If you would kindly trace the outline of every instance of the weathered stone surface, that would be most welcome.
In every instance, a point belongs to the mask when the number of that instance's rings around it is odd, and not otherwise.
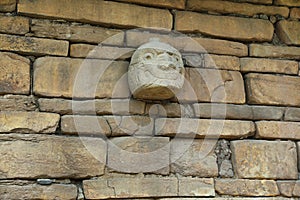
[[[287,200],[291,198],[277,197],[260,197],[262,198],[256,197],[255,198],[247,197],[249,198],[245,197],[239,197],[241,198],[237,197],[216,197],[212,198],[184,198],[184,200]],[[182,198],[160,198],[157,200],[182,200]]]
[[[108,145],[108,157],[107,166],[115,171],[119,172],[134,173],[149,173],[149,172],[161,174],[169,174],[170,151],[169,138],[165,137],[120,137],[111,139]]]
[[[33,88],[36,95],[59,97],[65,97],[94,98],[94,97],[101,98],[109,97],[118,98],[125,98],[129,96],[129,92],[126,73],[128,67],[128,63],[123,61],[117,62],[105,60],[88,59],[90,60],[50,57],[44,57],[36,60],[34,64],[34,79]],[[54,72],[55,76],[49,76],[49,74],[53,74]]]
[[[15,10],[16,6],[16,0],[2,0],[0,3],[0,12],[11,12]]]
[[[0,50],[7,51],[12,51],[33,55],[49,55],[66,56],[68,55],[68,51],[69,45],[67,41],[61,41],[49,39],[45,39],[29,37],[16,36],[10,35],[0,34]]]
[[[266,45],[254,44],[250,44],[249,46],[250,48],[250,52],[249,50],[250,56],[259,57],[280,58],[297,59],[300,59],[300,48],[296,47],[290,47],[276,46]]]
[[[41,98],[38,100],[40,111],[52,112],[62,114],[89,114],[108,115],[112,114],[123,115],[137,114],[141,115],[145,113],[145,103],[141,101],[132,100],[126,99],[114,99],[110,100],[106,99],[101,99],[81,101],[61,99],[45,99]],[[1,103],[0,107],[1,109]],[[0,101],[1,102],[1,98]]]
[[[31,112],[1,112],[0,115],[0,132],[10,132],[31,133],[53,133],[56,131],[60,117],[58,114],[49,113]]]
[[[297,142],[298,156],[298,166],[300,169],[300,142]]]
[[[185,7],[185,0],[175,0],[177,1],[170,0],[166,0],[162,1],[158,0],[154,0],[150,1],[146,0],[118,0],[116,1],[124,2],[137,3],[137,4],[153,6],[157,7],[170,8],[184,9]]]
[[[47,0],[41,1],[21,0],[18,5],[18,12],[22,14],[50,17],[60,18],[69,20],[73,20],[81,22],[86,22],[96,24],[106,24],[122,26],[127,27],[156,27],[170,29],[172,28],[172,16],[170,12],[166,10],[162,10],[153,8],[147,8],[139,6],[108,1],[87,0],[83,5],[81,1],[63,2],[59,0]],[[62,8],[69,8],[67,9],[60,9]],[[96,8],[102,8],[100,9],[94,9]],[[93,12],[89,11],[93,10]]]
[[[186,81],[184,86],[182,90],[175,96],[181,101],[190,101],[219,102],[234,103],[241,104],[245,102],[244,82],[240,72],[234,71],[217,70],[211,69],[206,69],[186,68]]]
[[[30,90],[30,60],[24,57],[22,57],[16,54],[3,52],[0,52],[0,94],[29,94]]]
[[[0,111],[35,111],[37,108],[37,103],[35,102],[35,98],[32,96],[14,95],[5,95],[0,98]]]
[[[291,8],[290,13],[290,18],[300,19],[300,8]]]
[[[215,188],[218,193],[223,195],[242,196],[276,196],[280,194],[275,181],[271,180],[255,180],[233,179],[216,179],[215,182]]]
[[[243,120],[241,119],[254,120],[278,120],[282,119],[285,109],[284,107],[262,106],[237,105],[231,104],[222,104],[200,103],[196,103],[198,104],[193,104],[193,105],[195,112],[195,116],[200,118],[204,118],[227,119],[238,119]]]
[[[252,178],[265,179],[263,178],[272,179],[298,179],[297,163],[297,159],[296,146],[294,142],[288,141],[281,141],[245,140],[243,141],[232,141],[231,144],[233,159],[232,157],[234,169],[236,173],[239,178]]]
[[[137,31],[128,31],[126,34],[127,46],[132,47],[137,47],[149,41],[150,38],[160,38],[160,41],[167,43],[173,46],[182,52],[190,52],[207,53],[222,54],[226,55],[247,56],[248,54],[248,50],[247,46],[241,43],[223,40],[216,39],[200,38],[195,38],[185,37],[181,36],[175,37],[171,35],[165,35],[157,33],[153,33]]]
[[[295,106],[300,105],[300,92],[299,88],[300,84],[300,78],[291,76],[281,76],[262,74],[258,74],[252,73],[246,75],[246,88],[248,99],[248,103],[253,104],[279,105],[284,105]]]
[[[266,72],[275,73],[292,74],[297,75],[298,73],[298,62],[294,61],[282,60],[268,59],[248,58],[242,58],[240,59],[241,65],[241,71],[244,72]]]
[[[29,19],[27,18],[15,16],[14,17],[10,16],[0,16],[0,32],[6,33],[17,34],[21,34],[21,35],[29,32]],[[0,8],[1,10],[1,6],[0,4]]]
[[[193,109],[191,105],[187,104],[179,103],[181,104],[175,103],[168,103],[166,104],[147,104],[145,113],[151,116],[172,117],[194,117],[194,113]]]
[[[154,124],[153,119],[149,118],[151,117],[143,116],[105,116],[105,118],[109,124],[110,126],[112,136],[122,136],[126,135],[145,136],[152,136],[153,132],[153,128]]]
[[[155,135],[174,136],[191,137],[202,138],[206,137],[207,138],[228,138],[232,139],[237,138],[244,138],[253,135],[255,131],[254,123],[249,121],[219,120],[200,119],[174,118],[162,118],[155,121]]]
[[[70,57],[87,58],[107,59],[117,60],[121,59],[122,60],[127,59],[131,57],[134,51],[134,49],[130,48],[124,48],[105,46],[99,46],[84,44],[72,44],[70,48]]]
[[[228,70],[234,70],[239,71],[240,69],[240,62],[238,57],[230,56],[222,56],[210,54],[205,54],[204,57],[205,67],[210,68],[214,68]]]
[[[188,197],[197,196],[202,196],[204,197],[215,196],[214,181],[212,178],[179,178],[179,189],[178,196],[190,196]]]
[[[204,67],[204,58],[203,54],[199,53],[186,53],[182,54],[182,56],[183,62],[185,66],[194,67]]]
[[[207,35],[237,40],[248,41],[271,41],[273,36],[274,29],[272,24],[269,21],[257,19],[249,19],[234,17],[208,15],[190,12],[180,11],[176,13],[175,27],[177,31],[186,32],[198,32]],[[208,20],[211,23],[207,23]]]
[[[300,121],[300,108],[287,108],[284,116],[284,120],[287,121]]]
[[[267,6],[257,5],[245,3],[240,3],[240,1],[236,3],[232,2],[213,0],[188,0],[187,8],[190,10],[199,11],[210,11],[218,13],[227,14],[240,14],[249,16],[253,16],[257,14],[261,14],[262,13],[266,15],[280,15],[286,18],[288,17],[289,13],[289,9],[285,7]]]
[[[214,153],[214,147],[216,143],[214,140],[209,141],[205,141],[197,139],[196,140],[190,139],[176,139],[171,142],[171,172],[180,174],[185,176],[208,177],[218,177],[218,172],[217,159]],[[206,150],[210,150],[206,152]]]
[[[282,21],[278,22],[276,28],[277,34],[281,41],[282,41],[286,44],[291,45],[300,45],[300,36],[299,38],[300,32],[299,33],[300,27],[300,22],[295,21],[291,21],[281,20]]]
[[[300,181],[277,181],[277,184],[280,192],[283,196],[290,197],[300,197]]]
[[[67,134],[78,134],[81,136],[86,135],[109,136],[111,133],[110,127],[107,122],[105,118],[101,117],[93,116],[72,116],[68,115],[66,116],[62,116],[61,119],[61,129],[62,133]]]
[[[268,121],[258,121],[260,122],[255,122],[256,126],[256,135],[258,138],[275,139],[283,139],[300,140],[300,123],[296,122],[292,122]]]
[[[41,37],[69,40],[73,42],[80,42],[95,43],[97,44],[101,43],[106,44],[117,45],[122,46],[124,42],[124,32],[120,30],[114,29],[110,29],[106,28],[87,25],[72,24],[64,23],[60,21],[53,21],[37,19],[32,19],[31,30],[34,36]]]
[[[9,134],[7,135],[0,135],[0,153],[1,157],[0,164],[0,169],[2,173],[0,175],[1,179],[13,179],[11,178],[33,179],[41,177],[46,178],[85,178],[102,175],[104,172],[104,167],[106,159],[106,144],[101,138],[84,138],[55,136],[35,135],[27,135]]]
[[[297,0],[275,0],[274,3],[275,5],[279,5],[292,6],[300,6],[300,2]]]
[[[21,185],[9,185],[1,184],[0,187],[0,198],[3,199],[41,199],[48,200],[57,199],[72,200],[76,199],[77,195],[77,188],[75,185],[71,184],[55,184],[48,186],[43,186],[35,184]]]

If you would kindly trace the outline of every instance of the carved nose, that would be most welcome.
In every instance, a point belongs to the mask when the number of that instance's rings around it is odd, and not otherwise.
[[[171,64],[165,64],[159,65],[159,68],[162,70],[176,70],[176,66],[175,65],[170,63]]]

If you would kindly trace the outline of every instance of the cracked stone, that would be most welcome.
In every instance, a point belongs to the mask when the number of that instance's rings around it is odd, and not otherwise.
[[[300,181],[277,181],[277,184],[280,192],[283,196],[290,197],[300,197]]]

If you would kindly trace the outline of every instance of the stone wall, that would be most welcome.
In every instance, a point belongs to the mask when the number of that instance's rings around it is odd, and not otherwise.
[[[144,199],[180,200],[185,198],[191,200],[204,198],[213,199],[279,199],[300,197],[300,81],[299,72],[300,50],[300,0],[118,0],[114,1],[88,0],[0,0],[0,198],[1,199]],[[135,49],[155,36],[181,51],[186,69],[186,85],[175,98],[167,101],[145,101],[132,98],[128,88],[126,74],[131,56]],[[83,68],[88,69],[89,75],[79,76]]]

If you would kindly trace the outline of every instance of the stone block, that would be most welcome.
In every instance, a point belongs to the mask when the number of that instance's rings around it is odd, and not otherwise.
[[[144,5],[156,7],[168,8],[183,9],[185,8],[185,0],[179,0],[175,1],[171,0],[166,0],[162,1],[158,0],[154,0],[150,1],[146,0],[116,0],[122,2],[127,2],[139,4]]]
[[[16,7],[16,2],[17,4],[16,0],[2,0],[0,3],[0,12],[10,12],[14,11]]]
[[[239,71],[240,69],[240,62],[238,57],[230,56],[224,56],[209,54],[205,54],[204,58],[205,66],[205,67],[209,68],[213,68],[227,70],[232,70]]]
[[[299,19],[300,19],[300,8],[291,8],[290,13],[290,18]]]
[[[276,5],[293,6],[300,6],[300,2],[296,0],[275,0],[274,3]]]
[[[300,22],[294,21],[290,21],[282,20],[278,22],[276,26],[276,31],[278,36],[283,43],[290,45],[300,45],[300,36],[299,38],[300,32],[299,33],[300,26]]]
[[[18,34],[22,35],[28,33],[29,31],[29,19],[24,17],[14,16],[0,16],[0,32],[4,32],[8,34]],[[0,6],[0,11],[1,9],[1,4]]]
[[[17,95],[5,95],[0,98],[0,111],[35,111],[37,108],[38,107],[34,97],[33,96]]]
[[[255,44],[251,44],[249,45],[250,51],[249,49],[250,56],[257,57],[277,58],[296,59],[300,59],[300,48],[298,47],[293,47],[277,46],[267,45]]]
[[[281,194],[282,195],[286,197],[300,197],[300,181],[277,181],[277,183],[279,190]]]

